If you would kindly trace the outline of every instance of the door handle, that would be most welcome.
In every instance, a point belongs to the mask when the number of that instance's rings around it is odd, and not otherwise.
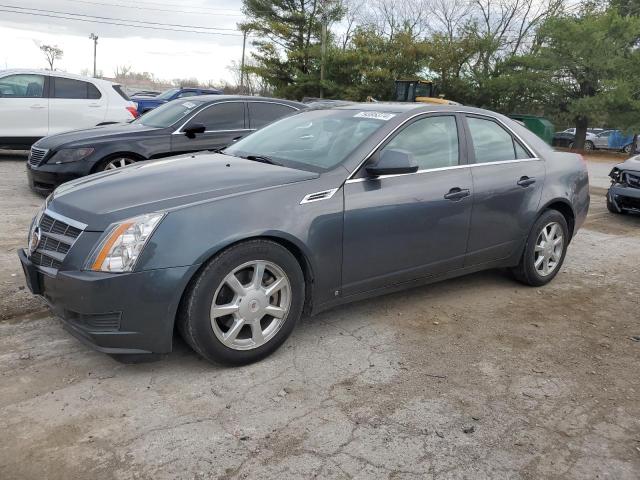
[[[40,109],[47,108],[44,105],[36,104],[35,105],[31,105],[30,108],[33,109]]]
[[[535,183],[537,180],[533,177],[522,176],[517,182],[517,186],[518,185],[522,187],[527,187]]]
[[[90,107],[96,108],[101,106],[101,105],[97,103],[96,103],[89,104],[89,108]]]
[[[448,193],[444,195],[444,198],[448,200],[457,201],[462,199],[470,195],[470,190],[468,189],[462,189],[458,187],[455,187],[450,189]]]

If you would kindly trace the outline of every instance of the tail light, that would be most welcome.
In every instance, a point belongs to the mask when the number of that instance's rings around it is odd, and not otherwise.
[[[127,106],[126,108],[133,117],[133,118],[137,118],[139,115],[139,114],[136,108],[131,106]]]

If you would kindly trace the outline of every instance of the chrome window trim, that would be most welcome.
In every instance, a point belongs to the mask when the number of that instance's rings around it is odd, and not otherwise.
[[[496,165],[517,163],[535,161],[541,161],[542,159],[538,157],[533,157],[533,158],[509,160],[492,162],[449,166],[418,170],[418,171],[410,173],[396,174],[384,175],[373,177],[350,178],[346,180],[345,184],[357,183],[369,180],[375,180],[419,174],[467,168],[473,168]]]
[[[180,134],[184,134],[184,132],[181,132],[182,128],[196,116],[201,113],[210,108],[216,105],[227,103],[239,103],[243,104],[247,102],[244,100],[229,100],[227,101],[217,101],[206,106],[201,110],[195,113],[189,118],[176,130],[171,134],[173,135]],[[205,133],[216,132],[221,132],[242,131],[249,130],[246,128],[242,128],[244,129],[220,130],[205,131]]]
[[[488,114],[464,111],[462,110],[431,110],[414,114],[397,126],[382,139],[365,157],[349,175],[345,183],[349,183],[362,167],[371,157],[380,146],[384,143],[401,128],[416,117],[439,113],[443,115],[452,115],[456,114],[469,115],[473,115],[486,118],[497,122],[514,137],[518,139],[530,155],[534,155],[534,151],[527,142],[526,142],[514,131],[498,118]],[[420,170],[411,174],[399,174],[392,176],[405,175],[411,175],[417,173],[422,173],[435,170],[457,168],[472,166],[489,165],[535,160],[540,160],[540,157],[535,157],[524,159],[518,159],[502,161],[459,165],[448,167],[443,167],[436,169],[430,169]],[[381,176],[376,178],[385,178],[390,176]],[[364,181],[369,178],[363,178]]]
[[[52,211],[48,209],[45,209],[44,213],[55,220],[58,220],[83,231],[87,228],[87,224],[74,220],[62,215]]]
[[[302,109],[295,107],[295,106],[280,102],[275,101],[263,100],[246,100],[247,104],[252,103],[266,103],[279,105],[283,106],[288,107],[296,111],[300,111]]]

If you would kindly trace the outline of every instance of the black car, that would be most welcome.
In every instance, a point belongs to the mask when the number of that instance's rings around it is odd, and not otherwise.
[[[607,194],[607,206],[609,211],[613,213],[624,213],[631,212],[640,213],[640,155],[631,158],[615,166],[609,174],[612,180],[611,185]]]
[[[245,135],[277,119],[305,108],[305,104],[284,100],[258,97],[211,95],[174,100],[129,123],[104,126],[68,132],[46,137],[35,143],[31,149],[27,164],[27,172],[31,188],[42,193],[47,193],[60,184],[73,179],[101,171],[114,169],[142,160],[155,159],[178,154],[206,150],[214,150],[225,146]]]

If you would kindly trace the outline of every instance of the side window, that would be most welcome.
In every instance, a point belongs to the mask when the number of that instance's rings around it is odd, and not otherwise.
[[[250,128],[256,129],[268,124],[277,119],[294,112],[294,108],[279,104],[260,102],[248,102],[250,124]]]
[[[522,159],[531,158],[531,156],[518,142],[514,140],[515,149],[516,153],[516,158],[518,159]]]
[[[102,96],[95,86],[87,82],[78,80],[59,77],[52,77],[53,83],[53,98],[66,99],[96,99]]]
[[[197,92],[191,91],[187,91],[180,93],[178,96],[178,98],[183,98],[197,95]]]
[[[399,132],[383,149],[400,149],[412,153],[418,164],[420,170],[459,165],[458,135],[455,116],[446,116],[430,117],[418,120]]]
[[[231,102],[227,103],[221,103],[212,105],[196,115],[189,123],[201,123],[205,125],[207,131],[226,130],[244,129],[244,103],[240,102]]]
[[[44,97],[44,87],[45,77],[41,75],[17,74],[0,78],[0,97],[9,98],[40,98]]]
[[[476,163],[484,163],[500,161],[513,160],[519,158],[516,152],[516,146],[519,146],[508,132],[494,121],[471,117],[467,117],[468,124],[474,147]],[[524,150],[520,147],[525,156],[529,157]]]

